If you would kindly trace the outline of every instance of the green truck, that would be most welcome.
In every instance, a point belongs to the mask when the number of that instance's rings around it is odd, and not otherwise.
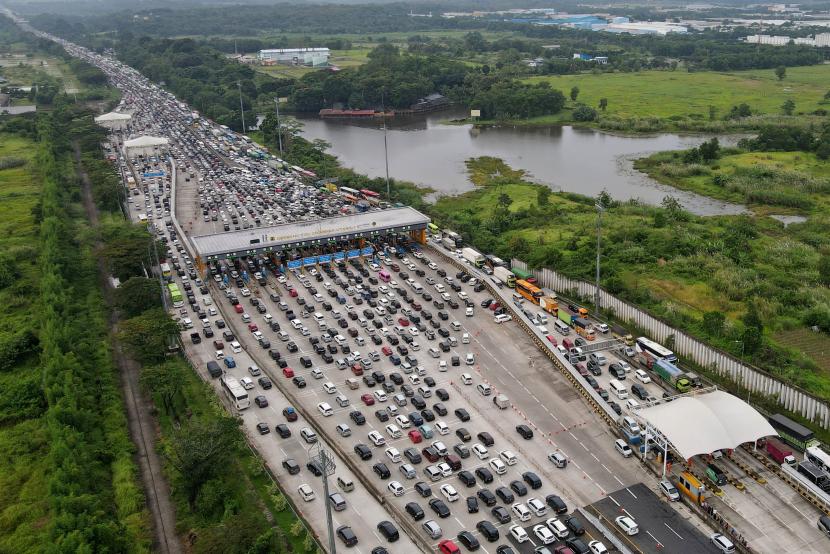
[[[691,388],[691,384],[682,370],[667,360],[661,359],[657,359],[651,368],[665,381],[682,393],[688,392]]]

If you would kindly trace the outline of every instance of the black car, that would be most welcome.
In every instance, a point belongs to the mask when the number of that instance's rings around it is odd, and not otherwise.
[[[525,439],[528,440],[533,437],[533,432],[531,428],[525,424],[521,424],[516,427],[516,431]]]
[[[356,410],[350,413],[349,415],[356,425],[361,425],[365,424],[366,420],[364,415],[360,411]]]
[[[258,379],[259,386],[260,385],[263,389],[267,390],[271,388],[272,388],[272,383],[270,379],[267,377],[263,376]]]
[[[291,431],[289,427],[285,424],[280,424],[276,425],[275,430],[279,434],[281,438],[287,438],[291,436]]]
[[[612,401],[608,403],[608,404],[617,415],[622,415],[622,409],[619,405],[619,404],[614,401]]]
[[[292,458],[287,459],[283,460],[282,465],[287,471],[290,475],[294,475],[300,472],[301,468],[299,464]]]
[[[572,516],[564,520],[565,524],[574,535],[580,536],[585,534],[585,530],[584,526],[578,518],[574,516]]]
[[[377,410],[375,411],[375,415],[380,422],[385,422],[389,420],[389,415],[387,411],[382,409],[381,410]]]
[[[423,497],[429,497],[432,493],[431,488],[426,482],[420,481],[414,485],[414,490]]]
[[[480,543],[471,532],[465,530],[460,532],[457,536],[457,540],[467,548],[468,550],[473,551],[480,549]]]
[[[410,400],[410,402],[417,410],[422,410],[426,408],[426,404],[423,398],[419,395],[413,395]]]
[[[457,443],[453,448],[453,449],[460,458],[465,459],[470,457],[470,450],[465,444],[461,443]]]
[[[417,427],[423,424],[424,422],[423,418],[420,413],[416,412],[411,412],[408,416],[409,419],[412,425]]]
[[[642,384],[638,383],[634,383],[631,387],[631,392],[641,400],[646,400],[648,397],[648,392]]]
[[[505,508],[501,506],[497,506],[491,509],[491,513],[495,519],[499,524],[504,524],[510,522],[511,518],[510,512]]]
[[[476,528],[488,542],[494,542],[498,540],[500,536],[498,529],[489,521],[484,520],[477,523]]]
[[[468,513],[479,513],[479,502],[477,496],[470,496],[466,498]]]
[[[585,543],[582,539],[576,538],[570,538],[566,540],[566,546],[572,550],[576,554],[590,554],[592,551]]]
[[[404,455],[410,463],[414,464],[418,464],[422,462],[422,457],[420,453],[415,447],[409,447],[404,450]]]
[[[255,403],[257,406],[261,408],[268,407],[269,404],[267,398],[264,396],[260,395],[255,398]]]
[[[379,478],[384,480],[390,477],[391,473],[387,466],[382,462],[378,462],[373,466],[373,470],[379,477]]]
[[[490,447],[494,445],[494,440],[491,434],[487,432],[478,432],[477,437],[485,447]]]
[[[545,500],[548,505],[554,512],[558,514],[562,514],[567,513],[568,509],[567,504],[558,496],[554,494],[546,496]]]
[[[532,489],[536,490],[542,487],[542,482],[538,475],[531,471],[527,471],[522,474],[523,479]]]
[[[471,440],[471,436],[469,432],[466,428],[462,427],[461,427],[456,430],[456,435],[464,442],[468,442]]]
[[[477,492],[477,496],[486,506],[490,507],[495,505],[497,501],[496,497],[493,492],[486,488],[482,488]]]
[[[350,526],[344,525],[337,529],[336,534],[348,548],[358,544],[358,540],[356,536]]]
[[[384,536],[388,542],[396,542],[399,538],[399,532],[395,526],[389,521],[382,521],[378,523],[377,528],[379,533]]]
[[[435,415],[433,411],[428,408],[421,410],[421,414],[425,421],[430,422],[431,422],[435,420]]]
[[[595,376],[597,376],[601,375],[601,366],[593,360],[589,360],[587,364],[587,368],[590,373]]]
[[[315,460],[312,460],[307,463],[307,468],[314,476],[318,477],[322,475],[322,467],[319,461]]]
[[[518,480],[514,480],[510,482],[510,487],[518,496],[522,497],[527,495],[528,490],[524,483]]]
[[[470,420],[470,416],[466,409],[462,408],[459,408],[455,410],[455,414],[462,422],[466,422]]]
[[[440,388],[435,390],[435,395],[442,401],[446,401],[449,399],[449,395],[447,391],[444,388]]]
[[[492,473],[488,468],[484,467],[480,467],[475,470],[476,476],[481,479],[483,483],[488,484],[494,481],[494,477]]]
[[[355,453],[364,461],[372,458],[372,452],[370,448],[365,444],[359,443],[354,446]]]
[[[267,423],[261,422],[257,424],[257,429],[260,435],[262,435],[270,433],[270,428]]]
[[[307,384],[303,376],[295,376],[292,380],[296,387],[300,389],[305,388]]]
[[[476,479],[472,472],[467,470],[463,470],[458,473],[458,478],[465,486],[470,487],[475,486],[476,482]]]
[[[515,501],[515,497],[513,493],[507,487],[498,487],[495,491],[496,495],[500,498],[503,503],[507,504],[511,504]]]
[[[617,363],[612,363],[609,367],[609,371],[616,379],[620,380],[624,380],[626,376],[625,371],[621,365]]]
[[[499,545],[496,550],[496,554],[516,554],[515,550],[510,546],[506,545]]]
[[[440,416],[446,416],[448,412],[446,408],[443,404],[439,402],[433,405],[433,410]]]
[[[416,521],[418,521],[424,518],[425,514],[423,510],[418,503],[414,502],[410,502],[406,504],[405,509],[410,516]]]
[[[446,518],[450,516],[450,511],[446,504],[442,500],[434,498],[429,501],[429,505],[432,510],[437,514],[439,518]]]

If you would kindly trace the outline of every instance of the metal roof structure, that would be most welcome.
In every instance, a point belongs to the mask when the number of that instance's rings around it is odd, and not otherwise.
[[[139,136],[139,137],[124,141],[124,147],[128,155],[132,156],[140,154],[143,155],[154,155],[160,147],[165,146],[169,144],[169,139],[163,137],[143,136]]]
[[[400,207],[308,221],[291,222],[274,226],[196,236],[191,240],[199,256],[205,261],[251,255],[263,252],[276,252],[292,248],[306,248],[324,245],[334,241],[343,241],[359,238],[370,238],[396,232],[404,232],[425,229],[430,221],[429,217],[410,207]]]
[[[107,128],[114,129],[121,129],[126,128],[132,117],[131,115],[125,113],[113,112],[108,112],[110,113],[103,114],[94,118],[95,123]]]
[[[753,442],[766,436],[777,436],[777,432],[758,411],[742,400],[724,391],[716,390],[711,392],[681,397],[672,401],[637,410],[636,415],[665,437],[684,459],[689,459],[696,455],[706,455],[722,449],[733,449],[744,443]]]

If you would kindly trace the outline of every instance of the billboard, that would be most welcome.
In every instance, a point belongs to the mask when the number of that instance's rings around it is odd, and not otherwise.
[[[315,256],[311,256],[313,257],[307,257],[303,259],[303,266],[315,265],[317,261],[317,257]]]
[[[355,249],[353,250],[349,250],[347,253],[347,258],[352,259],[350,258],[355,258],[360,256],[360,251],[359,249]]]
[[[337,261],[345,259],[345,252],[341,251],[341,252],[334,253],[331,258],[335,261]]]
[[[331,262],[332,258],[332,254],[326,254],[318,256],[318,263],[327,263]]]
[[[361,255],[366,256],[370,256],[374,253],[374,248],[372,247],[364,247],[361,251]]]
[[[287,262],[287,266],[289,269],[293,269],[298,268],[302,266],[302,260],[291,260]]]

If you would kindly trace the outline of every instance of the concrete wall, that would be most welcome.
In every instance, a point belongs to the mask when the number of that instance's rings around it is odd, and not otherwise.
[[[830,409],[827,404],[802,389],[786,383],[760,369],[747,364],[676,329],[636,307],[602,290],[600,294],[600,302],[603,309],[612,309],[616,317],[648,331],[650,337],[664,344],[669,335],[674,335],[674,351],[717,373],[730,379],[753,393],[776,398],[780,405],[790,411],[801,415],[825,429],[830,429]],[[592,283],[568,278],[548,269],[532,271],[542,286],[564,294],[575,291],[578,297],[594,299],[596,287]],[[527,270],[527,263],[513,258],[512,267]]]

